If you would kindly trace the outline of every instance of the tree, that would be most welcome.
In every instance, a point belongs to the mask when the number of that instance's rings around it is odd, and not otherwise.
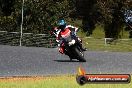
[[[123,14],[122,14],[125,9],[131,8],[131,5],[132,1],[130,0],[25,0],[24,7],[24,22],[23,27],[24,27],[23,31],[25,32],[42,33],[47,33],[47,30],[51,27],[56,25],[56,21],[61,18],[63,18],[67,20],[80,17],[82,18],[82,26],[84,30],[85,31],[89,34],[87,35],[91,35],[93,30],[95,29],[95,24],[99,23],[104,25],[105,34],[105,38],[106,37],[118,38],[119,34],[122,29],[122,25],[124,25],[124,19]],[[0,0],[0,3],[2,11],[4,14],[4,15],[0,15],[0,26],[1,26],[0,30],[19,31],[21,22],[21,14],[22,0]],[[11,9],[15,8],[14,9],[14,10]],[[5,14],[6,17],[4,17]]]
[[[74,6],[73,7],[74,0],[25,0],[24,5],[24,17],[23,32],[27,32],[40,33],[47,33],[48,28],[55,25],[57,20],[61,18],[63,18],[68,19],[73,10]],[[7,17],[5,19],[4,15],[2,16],[1,14],[0,18],[0,22],[1,30],[18,31],[20,30],[21,19],[22,0],[14,0],[14,5],[13,3],[14,10],[13,10],[11,15],[9,14],[11,12],[10,10],[2,10],[6,12],[3,13],[6,13]],[[5,5],[3,9],[11,9],[9,8],[5,8],[12,6],[11,4],[10,6],[3,4]],[[2,3],[5,3],[7,1],[9,2],[10,0],[2,0]],[[8,27],[11,23],[13,27],[13,28]],[[8,11],[10,11],[10,12],[8,13]],[[12,2],[13,0],[11,0]],[[12,30],[13,29],[15,30]]]
[[[112,0],[108,1],[104,0],[106,1],[102,0],[98,0],[100,1],[97,3],[99,7],[100,11],[100,12],[102,15],[102,21],[104,25],[105,35],[105,37],[112,38],[118,38],[119,36],[119,34],[122,28],[121,28],[123,24],[123,15],[122,13],[123,7],[125,0]]]
[[[93,29],[95,28],[95,24],[99,22],[99,23],[104,24],[105,36],[106,37],[114,38],[118,38],[119,36],[120,31],[121,31],[123,26],[122,26],[124,22],[123,12],[121,12],[125,10],[123,9],[131,8],[131,5],[130,4],[132,1],[128,0],[91,0],[93,1],[89,0],[77,0],[79,4],[78,6],[77,4],[77,12],[79,12],[79,16],[82,16],[84,18],[83,21],[84,29],[85,31],[89,31],[90,32],[89,35],[92,34]]]
[[[88,37],[90,35],[91,35],[95,27],[96,19],[95,15],[97,14],[95,10],[96,10],[96,5],[95,7],[96,1],[97,0],[77,0],[76,4],[77,14],[77,15],[82,16],[82,27],[85,32],[87,32]]]
[[[2,11],[5,16],[7,16],[11,15],[11,12],[15,9],[13,8],[14,2],[16,0],[0,0],[0,4]]]
[[[69,16],[72,11],[71,7],[72,7],[74,6],[70,5],[71,0],[37,0],[39,1],[35,0],[37,1],[33,0],[27,0],[25,3],[25,7],[28,8],[30,8],[31,12],[31,16],[26,18],[25,16],[24,28],[25,30],[23,31],[27,32],[31,32],[30,31],[37,33],[43,33],[48,31],[46,30],[50,28],[49,27],[55,26],[57,20],[61,18],[65,18],[65,19],[69,18]]]

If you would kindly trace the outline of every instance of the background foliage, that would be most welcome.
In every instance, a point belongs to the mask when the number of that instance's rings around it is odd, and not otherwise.
[[[25,0],[24,7],[24,25],[23,23],[24,28],[23,30],[24,32],[41,33],[46,33],[54,26],[56,26],[56,21],[61,18],[65,18],[68,22],[74,25],[74,24],[76,21],[77,20],[82,20],[82,25],[79,26],[86,32],[88,36],[91,35],[96,26],[96,24],[103,25],[105,33],[105,37],[107,37],[118,38],[120,33],[124,26],[124,19],[123,12],[127,9],[131,9],[132,7],[131,8],[132,1],[130,0]],[[0,0],[0,7],[1,5],[0,12],[0,31],[20,31],[21,17],[22,0]]]

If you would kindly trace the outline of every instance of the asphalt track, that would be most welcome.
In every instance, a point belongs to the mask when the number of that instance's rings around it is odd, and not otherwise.
[[[75,60],[71,62],[70,62],[68,57],[64,55],[59,54],[56,48],[51,48],[33,47],[26,47],[12,46],[0,45],[0,76],[32,76],[45,75],[72,74],[76,74],[79,66],[83,67],[85,69],[87,73],[94,73],[92,74],[99,73],[103,73],[101,74],[110,73],[122,73],[120,74],[132,73],[132,52],[126,52],[128,53],[120,52],[115,52],[91,51],[86,51],[85,53],[85,57],[87,61],[88,62],[79,62]]]

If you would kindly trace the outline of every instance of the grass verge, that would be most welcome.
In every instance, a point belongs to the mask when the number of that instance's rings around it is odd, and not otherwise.
[[[47,77],[20,77],[8,78],[4,78],[0,79],[0,88],[132,88],[132,83],[126,84],[86,84],[82,86],[81,87],[78,83],[77,85],[76,79],[74,75],[70,75],[72,76],[55,76],[49,77],[51,76]]]
[[[105,40],[104,39],[100,39],[88,38],[83,38],[83,42],[84,46],[88,48],[88,50],[101,51],[105,51],[120,52],[132,52],[132,40],[116,40],[113,42],[110,43],[112,44],[105,44]]]
[[[92,35],[88,37],[86,37],[86,33],[82,31],[80,31],[78,32],[78,36],[82,38],[84,46],[87,48],[89,49],[87,50],[98,51],[110,51],[114,52],[112,51],[119,52],[132,52],[132,39],[130,39],[129,40],[128,35],[129,37],[128,32],[124,31],[121,32],[121,39],[116,40],[112,42],[110,43],[112,44],[105,44],[104,33],[103,28],[101,26],[97,26],[95,30],[94,30]]]

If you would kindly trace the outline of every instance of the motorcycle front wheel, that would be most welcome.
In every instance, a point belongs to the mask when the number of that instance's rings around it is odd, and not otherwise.
[[[81,62],[86,62],[85,58],[84,57],[84,53],[80,51],[79,50],[76,46],[75,48],[75,52],[77,56],[77,59]]]

